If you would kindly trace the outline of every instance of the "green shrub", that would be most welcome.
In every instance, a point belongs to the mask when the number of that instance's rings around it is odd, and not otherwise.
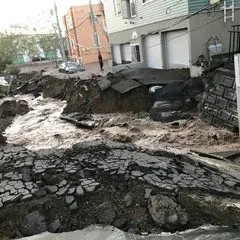
[[[12,65],[7,65],[6,69],[6,73],[9,75],[18,75],[20,72],[20,68],[18,66]]]

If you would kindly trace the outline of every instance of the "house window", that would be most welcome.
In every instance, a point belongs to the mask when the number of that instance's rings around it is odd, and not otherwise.
[[[106,34],[107,32],[107,26],[106,21],[107,20],[103,19],[103,29]]]
[[[114,0],[115,14],[118,15],[122,14],[122,7],[121,0]]]
[[[136,16],[137,15],[136,8],[136,0],[122,0],[122,18],[124,19],[128,19]]]
[[[66,19],[67,27],[68,29],[72,29],[73,28],[73,24],[72,19],[70,16],[67,16]]]
[[[131,17],[137,16],[136,15],[136,0],[129,0],[130,10]]]
[[[92,37],[93,45],[95,46],[100,45],[99,36],[98,35],[94,35],[93,33]]]
[[[76,45],[73,39],[71,39],[70,43],[71,41],[71,45],[72,49],[76,49]]]

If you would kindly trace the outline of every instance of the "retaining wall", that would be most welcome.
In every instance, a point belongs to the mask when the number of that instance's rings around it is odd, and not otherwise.
[[[201,119],[210,124],[218,127],[222,127],[226,128],[231,131],[236,132],[238,131],[238,122],[237,103],[236,90],[235,77],[235,72],[224,68],[220,68],[216,70],[216,73],[209,88],[206,92],[202,100],[201,105]]]

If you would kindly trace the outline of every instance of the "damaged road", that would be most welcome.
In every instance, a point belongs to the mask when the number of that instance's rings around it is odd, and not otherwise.
[[[196,155],[182,155],[178,153],[138,148],[131,145],[109,142],[92,141],[74,145],[72,149],[67,149],[32,151],[20,147],[10,146],[1,149],[0,160],[1,164],[0,171],[1,185],[0,200],[0,237],[4,239],[28,236],[47,231],[54,232],[70,231],[84,228],[92,224],[112,225],[120,229],[133,233],[160,233],[164,231],[174,231],[198,227],[204,224],[211,224],[224,225],[236,227],[240,220],[240,178],[230,173],[223,172],[219,167],[211,166]]]
[[[30,81],[33,85],[27,83],[21,91],[28,93],[30,88],[34,95],[15,96],[13,100],[13,122],[5,131],[8,145],[1,147],[0,156],[0,239],[20,238],[44,232],[60,233],[83,229],[87,232],[86,227],[93,225],[92,232],[96,231],[97,224],[113,226],[112,231],[124,231],[131,237],[147,236],[151,239],[150,234],[160,234],[168,231],[172,239],[201,237],[202,232],[198,229],[192,232],[177,232],[201,227],[203,225],[228,226],[207,230],[211,235],[236,237],[239,232],[240,214],[240,169],[239,160],[229,161],[223,157],[217,157],[206,153],[240,148],[237,135],[224,129],[217,129],[201,121],[195,113],[185,119],[169,123],[161,123],[150,120],[149,113],[144,112],[148,106],[148,88],[135,72],[130,74],[133,78],[119,81],[114,75],[100,80],[95,78],[87,80],[65,76],[60,78],[44,74]],[[157,91],[156,97],[171,97],[166,101],[172,101],[170,91]],[[185,92],[191,93],[191,81],[180,94],[186,100]],[[16,107],[18,102],[22,103],[23,109],[22,116],[17,112]],[[202,87],[196,87],[197,93],[201,94]],[[182,82],[171,83],[177,88]],[[43,89],[43,97],[38,95]],[[153,77],[151,82],[157,82]],[[193,94],[194,101],[197,94]]]

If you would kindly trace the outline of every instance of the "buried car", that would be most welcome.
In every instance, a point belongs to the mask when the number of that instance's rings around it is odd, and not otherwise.
[[[80,71],[85,71],[85,69],[82,63],[73,62],[71,61],[66,61],[68,62],[64,62],[60,64],[59,68],[59,72],[64,73],[75,73],[79,71],[82,72]]]

